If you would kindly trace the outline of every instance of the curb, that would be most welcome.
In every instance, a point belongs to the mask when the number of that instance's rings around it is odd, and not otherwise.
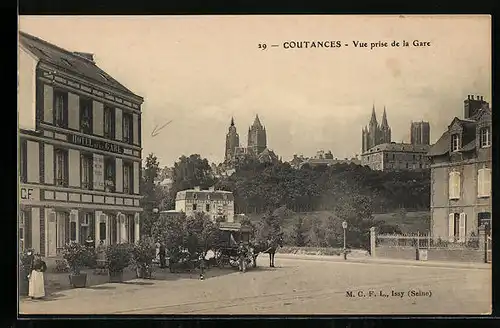
[[[343,260],[342,257],[329,256],[313,255],[291,254],[286,254],[280,253],[277,257],[302,260],[314,260],[334,262],[345,263],[370,264],[400,265],[413,266],[434,267],[447,268],[470,269],[491,270],[491,263],[471,263],[436,261],[427,261],[388,259],[366,257],[368,258],[347,258],[347,260]]]

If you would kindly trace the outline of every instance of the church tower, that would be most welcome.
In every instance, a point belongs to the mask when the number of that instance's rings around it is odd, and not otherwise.
[[[368,128],[369,136],[369,145],[368,149],[372,148],[373,147],[378,143],[379,139],[379,127],[376,116],[374,104],[372,108],[372,113]]]
[[[235,154],[235,149],[240,146],[239,141],[239,136],[236,130],[236,128],[234,122],[234,118],[231,118],[231,122],[228,133],[227,133],[226,137],[225,158],[225,162],[228,163],[232,162],[233,159]]]
[[[248,147],[255,155],[259,154],[267,148],[267,139],[265,127],[261,123],[257,114],[256,116],[253,125],[249,128],[248,133]]]
[[[388,124],[386,110],[386,109],[384,105],[384,109],[382,121],[380,128],[380,143],[390,143],[391,141],[391,129]]]

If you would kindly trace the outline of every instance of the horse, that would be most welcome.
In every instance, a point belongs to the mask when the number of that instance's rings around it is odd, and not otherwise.
[[[275,254],[278,247],[283,247],[283,237],[281,234],[277,236],[269,238],[266,242],[258,243],[252,245],[253,251],[253,267],[256,267],[256,259],[259,253],[265,253],[269,254],[270,267],[275,267],[274,262]]]

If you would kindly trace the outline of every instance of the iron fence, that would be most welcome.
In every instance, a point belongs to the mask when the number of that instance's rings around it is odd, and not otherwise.
[[[462,238],[445,239],[439,238],[435,239],[428,233],[424,234],[418,233],[411,233],[407,234],[381,234],[376,236],[376,246],[379,247],[410,248],[431,249],[479,249],[480,247],[479,243],[480,241],[478,236],[470,236]]]

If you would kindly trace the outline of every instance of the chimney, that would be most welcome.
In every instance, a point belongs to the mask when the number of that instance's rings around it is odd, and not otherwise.
[[[74,52],[72,53],[79,57],[89,61],[93,63],[95,63],[94,60],[94,55],[90,53],[80,52]]]
[[[483,101],[483,96],[480,96],[480,100]]]
[[[195,186],[194,189],[196,191],[200,191],[200,189],[201,191],[200,186]]]
[[[209,191],[213,192],[214,190],[215,192],[215,187],[213,186],[211,187],[209,187]]]

